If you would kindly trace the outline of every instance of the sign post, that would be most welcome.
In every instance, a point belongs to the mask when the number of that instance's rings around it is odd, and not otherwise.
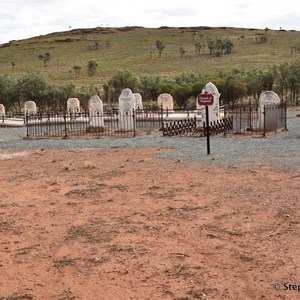
[[[209,113],[208,106],[213,104],[214,100],[214,98],[212,94],[204,93],[205,94],[200,94],[197,96],[198,104],[201,105],[205,106],[206,118],[206,128],[207,146],[207,153],[209,156],[210,152],[210,139],[209,120]]]

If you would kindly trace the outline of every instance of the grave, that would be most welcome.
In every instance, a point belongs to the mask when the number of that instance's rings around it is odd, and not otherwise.
[[[213,104],[208,106],[209,120],[210,122],[219,121],[220,119],[219,100],[221,94],[219,92],[217,88],[213,83],[209,82],[208,82],[202,90],[201,94],[207,93],[213,95],[214,100]],[[202,120],[205,120],[206,118],[205,106],[200,106],[197,101],[197,108],[198,112],[200,109],[202,112]]]
[[[135,126],[135,121],[133,117],[133,113],[135,109],[136,105],[135,104],[135,97],[132,92],[129,88],[124,88],[126,89],[123,89],[120,96],[119,97],[119,128],[120,130],[129,131],[134,130]]]
[[[26,101],[24,104],[24,112],[25,116],[28,115],[33,115],[37,113],[37,109],[36,104],[34,101]]]
[[[81,112],[80,111],[80,101],[76,98],[69,98],[67,101],[67,110],[69,114],[73,114]]]
[[[280,99],[279,97],[275,92],[271,91],[266,91],[262,93],[261,94],[259,98],[258,117],[258,128],[261,129],[266,128],[264,129],[268,131],[278,127],[277,126],[278,112],[278,107],[280,103]],[[267,110],[267,117],[265,117],[265,110]]]
[[[138,110],[142,110],[143,108],[142,97],[140,93],[135,93],[133,94],[135,98],[135,109]]]
[[[158,103],[157,103],[159,108],[163,107],[161,108],[164,110],[168,110],[168,112],[173,112],[173,107],[174,105],[173,98],[170,94],[166,93],[163,93],[158,96]]]
[[[4,117],[5,115],[5,108],[3,104],[0,104],[0,117]]]
[[[98,95],[95,95],[91,97],[89,101],[89,123],[90,127],[104,127],[103,108],[103,103],[102,101]]]

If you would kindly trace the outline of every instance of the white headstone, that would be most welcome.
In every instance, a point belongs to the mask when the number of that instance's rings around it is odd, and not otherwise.
[[[259,98],[259,107],[262,107],[266,105],[271,105],[278,104],[280,103],[280,99],[278,95],[275,92],[271,91],[266,91],[262,93]]]
[[[135,93],[133,94],[135,98],[135,109],[139,109],[142,110],[143,108],[142,97],[140,93]]]
[[[69,98],[67,101],[67,109],[68,113],[75,113],[80,112],[80,101],[76,98]]]
[[[103,109],[103,105],[102,101],[98,95],[95,95],[91,97],[89,101],[89,122],[90,126],[95,127],[104,127]]]
[[[123,89],[121,94],[119,97],[119,124],[120,130],[123,130],[128,131],[133,130],[135,126],[134,125],[133,110],[135,110],[135,98],[132,92],[129,88],[124,88],[126,89]]]
[[[165,93],[158,95],[158,107],[161,108],[161,106],[163,110],[173,111],[173,98],[170,94],[166,93]]]
[[[209,121],[212,122],[220,120],[219,102],[220,94],[217,88],[213,83],[210,82],[205,85],[205,86],[202,90],[202,94],[206,93],[211,94],[213,95],[214,101],[213,105],[209,105],[208,108],[209,117]],[[202,120],[205,121],[206,117],[206,113],[205,106],[200,106],[197,101],[197,109],[201,109],[202,111]]]
[[[24,104],[24,111],[25,115],[28,114],[26,115],[31,115],[36,114],[37,110],[36,103],[33,101],[26,101]]]
[[[0,104],[0,117],[6,116],[5,115],[5,108],[3,104]]]
[[[267,109],[267,107],[273,107],[280,104],[280,99],[278,95],[275,92],[271,91],[265,91],[260,95],[259,99],[259,103],[258,114],[259,112],[258,119],[258,128],[263,129],[265,125],[267,131],[269,127],[272,131],[272,128],[276,128],[277,122],[278,114],[276,109],[270,110],[272,109]],[[266,123],[265,120],[265,115],[264,113],[266,108],[267,112]]]

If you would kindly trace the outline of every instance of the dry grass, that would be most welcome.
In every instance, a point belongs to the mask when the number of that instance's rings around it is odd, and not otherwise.
[[[300,32],[290,31],[268,30],[269,42],[265,44],[257,44],[255,39],[266,32],[262,29],[216,28],[165,28],[161,29],[135,28],[129,30],[109,28],[97,28],[89,30],[74,30],[67,32],[47,35],[9,43],[6,47],[0,47],[0,66],[2,73],[18,77],[31,69],[39,70],[52,83],[65,83],[71,81],[77,84],[88,84],[93,83],[100,86],[109,80],[119,70],[129,69],[139,76],[158,75],[163,77],[172,78],[183,73],[208,74],[221,70],[262,68],[280,63],[291,62],[299,59],[299,55],[292,55],[290,49],[300,37]],[[206,44],[207,38],[216,39],[214,38],[230,39],[234,44],[234,53],[220,57],[212,57],[206,47],[200,56],[195,55],[195,43],[200,41]],[[96,60],[99,66],[96,76],[91,77],[87,75],[87,64],[88,60]],[[43,62],[38,59],[38,55],[50,51],[51,57],[47,67],[43,67]],[[166,45],[161,58],[159,58],[155,43],[158,39]],[[80,74],[76,77],[72,69],[75,64],[82,67]],[[186,51],[184,58],[180,59],[179,47],[184,47]],[[100,46],[98,50],[91,50],[96,41]],[[16,63],[13,71],[12,62]]]

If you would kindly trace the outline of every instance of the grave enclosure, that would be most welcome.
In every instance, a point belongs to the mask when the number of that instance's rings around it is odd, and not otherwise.
[[[127,88],[120,93],[118,104],[118,108],[104,109],[102,101],[98,95],[93,96],[89,99],[87,108],[82,108],[77,98],[68,98],[65,110],[49,111],[39,111],[34,101],[25,101],[24,106],[24,120],[20,119],[20,126],[27,126],[26,137],[61,137],[65,138],[75,136],[134,136],[143,132],[155,132],[160,129],[164,136],[182,135],[197,136],[204,136],[206,125],[203,121],[205,120],[205,107],[197,105],[197,109],[188,111],[174,109],[173,97],[169,94],[165,93],[159,95],[157,101],[158,108],[150,111],[143,103],[142,95],[133,92]],[[212,95],[214,100],[212,105],[208,107],[210,121],[209,128],[212,135],[221,133],[228,134],[248,134],[265,136],[267,132],[274,132],[287,128],[286,119],[286,106],[280,102],[279,98],[273,91],[266,91],[260,95],[258,106],[251,104],[241,106],[220,108],[219,102],[220,94],[217,88],[213,83],[209,82],[203,87],[201,94],[207,93]],[[10,119],[6,117],[4,105],[0,104],[1,126],[8,126]]]

